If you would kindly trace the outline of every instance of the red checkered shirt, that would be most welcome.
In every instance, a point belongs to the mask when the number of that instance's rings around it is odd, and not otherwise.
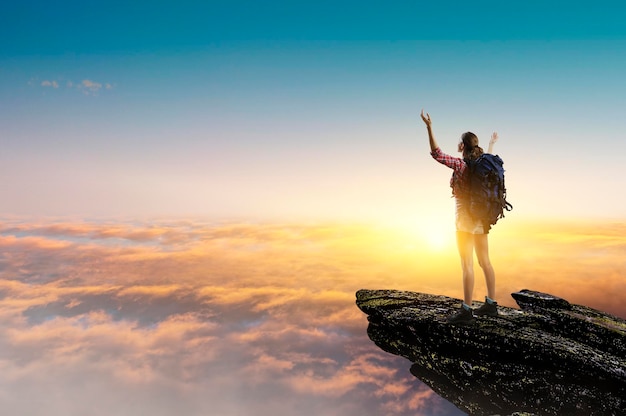
[[[452,193],[456,198],[460,197],[466,193],[467,189],[466,183],[464,179],[464,173],[467,166],[466,162],[461,158],[451,156],[442,152],[440,148],[438,147],[431,152],[432,157],[438,162],[447,166],[454,170],[450,181],[450,185],[452,189]]]

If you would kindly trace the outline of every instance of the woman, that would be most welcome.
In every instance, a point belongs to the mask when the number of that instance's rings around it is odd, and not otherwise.
[[[475,160],[483,154],[483,150],[478,144],[478,137],[470,132],[464,133],[458,145],[458,151],[462,153],[463,158],[454,157],[443,153],[437,144],[432,131],[432,122],[429,114],[422,111],[421,117],[427,127],[432,158],[454,170],[450,182],[456,203],[456,233],[458,250],[460,255],[463,275],[464,301],[459,312],[449,317],[447,322],[454,323],[464,323],[472,321],[475,315],[482,315],[497,316],[497,303],[495,299],[495,273],[489,258],[488,245],[488,230],[483,226],[482,222],[472,218],[469,213],[466,180],[467,164],[466,160]],[[475,310],[471,308],[474,283],[473,256],[474,250],[484,274],[488,293],[484,304]],[[498,140],[498,134],[493,132],[489,146],[488,153],[492,152],[493,144]]]

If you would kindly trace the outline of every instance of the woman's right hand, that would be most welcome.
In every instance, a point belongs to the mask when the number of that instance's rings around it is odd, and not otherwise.
[[[421,117],[425,124],[426,124],[427,128],[430,128],[432,122],[429,113],[424,114],[424,110],[422,109],[421,113]]]

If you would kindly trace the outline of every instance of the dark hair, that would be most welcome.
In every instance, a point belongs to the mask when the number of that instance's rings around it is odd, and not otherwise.
[[[482,148],[478,145],[479,141],[477,136],[471,132],[466,132],[460,137],[464,145],[463,152],[463,158],[465,159],[474,160],[479,158],[484,152]]]

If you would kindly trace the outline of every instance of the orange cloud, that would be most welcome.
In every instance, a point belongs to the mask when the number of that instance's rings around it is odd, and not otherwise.
[[[444,408],[443,402],[408,373],[409,362],[382,352],[366,337],[367,318],[354,306],[354,292],[360,288],[394,288],[460,296],[461,286],[457,256],[453,249],[437,253],[425,246],[419,235],[396,230],[355,225],[206,224],[194,222],[139,225],[107,223],[27,223],[14,219],[0,223],[0,369],[0,380],[9,397],[2,407],[13,414],[72,414],[97,406],[110,414],[127,412],[128,397],[133,397],[143,413],[157,414],[235,414],[302,414],[303,404],[310,403],[311,414],[414,414],[425,409]],[[549,292],[577,303],[586,304],[624,316],[626,224],[543,225],[517,229],[498,226],[490,240],[502,302],[507,304],[507,292],[527,288]],[[49,404],[48,411],[28,398],[36,394]],[[478,278],[476,294],[482,286]],[[70,396],[90,399],[70,400]]]

